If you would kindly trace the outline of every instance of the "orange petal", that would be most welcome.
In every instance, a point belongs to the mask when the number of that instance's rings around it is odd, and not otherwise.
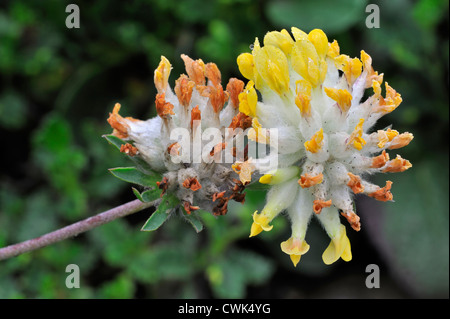
[[[181,147],[179,143],[177,142],[175,142],[170,145],[169,146],[167,149],[168,154],[175,155],[180,155],[180,151],[179,151]]]
[[[331,199],[327,201],[321,200],[314,200],[313,205],[313,210],[316,214],[320,214],[322,209],[326,207],[330,207],[332,205],[332,201]]]
[[[201,119],[201,110],[200,112],[199,107],[197,104],[191,111],[191,128],[193,127],[194,121],[200,121]]]
[[[251,117],[246,115],[243,113],[239,112],[238,114],[234,116],[229,126],[229,128],[235,129],[240,128],[244,130],[252,126],[252,119]]]
[[[384,166],[389,160],[389,154],[384,150],[383,150],[381,155],[377,156],[372,158],[372,161],[371,168],[380,168]]]
[[[395,159],[388,162],[385,169],[384,168],[383,172],[389,172],[393,173],[398,172],[402,172],[412,167],[412,165],[408,160],[404,159],[399,155],[397,155]]]
[[[387,147],[391,150],[401,148],[409,144],[414,137],[413,134],[407,132],[396,136],[397,137],[394,137],[389,147]]]
[[[393,198],[393,196],[391,192],[390,191],[392,184],[392,182],[391,181],[387,181],[386,184],[386,186],[382,188],[380,188],[376,191],[368,194],[368,196],[375,198],[376,200],[383,201],[391,201]]]
[[[138,149],[129,143],[125,143],[127,144],[122,144],[120,148],[120,152],[124,153],[130,156],[134,156],[138,153]]]
[[[210,80],[214,87],[220,85],[221,81],[221,74],[216,64],[214,63],[207,63],[205,67],[205,71],[206,77]]]
[[[156,99],[155,101],[157,114],[162,118],[166,118],[170,115],[174,115],[175,114],[173,111],[174,106],[170,103],[165,101],[165,93],[161,93],[156,95]]]
[[[361,193],[364,191],[364,187],[361,183],[361,179],[360,176],[355,175],[349,172],[348,175],[350,177],[350,181],[347,184],[348,188],[349,186],[355,194]]]
[[[218,144],[214,146],[210,152],[210,156],[214,156],[214,155],[219,153],[221,151],[225,149],[227,144],[225,143],[218,143]]]
[[[186,72],[187,72],[190,79],[190,80],[194,81],[197,85],[205,85],[205,66],[204,62],[200,59],[195,61],[188,56],[183,54],[181,56],[185,64]]]
[[[303,188],[308,188],[317,184],[321,183],[323,180],[323,174],[321,173],[315,176],[311,176],[310,174],[306,173],[303,175],[301,175],[301,177],[298,181],[299,185]]]
[[[200,207],[198,206],[192,206],[188,201],[184,201],[183,204],[183,206],[187,214],[190,215],[192,211],[194,211],[200,209]]]
[[[185,106],[185,107],[189,105],[192,95],[193,89],[195,85],[195,83],[194,82],[189,80],[187,76],[183,74],[180,77],[175,83],[175,92],[179,101],[181,105]]]
[[[107,120],[110,125],[113,129],[113,135],[116,135],[115,136],[123,139],[128,137],[128,130],[129,128],[125,121],[123,117],[119,115],[119,111],[121,107],[120,103],[116,103],[114,107],[113,112],[109,114],[109,118]]]
[[[182,186],[188,189],[191,189],[192,191],[196,191],[202,188],[201,184],[200,184],[196,178],[188,178],[183,182]]]
[[[241,92],[243,92],[244,86],[244,82],[238,79],[234,78],[230,78],[230,79],[225,90],[229,93],[231,102],[234,108],[237,109],[239,106],[239,99],[238,97]]]
[[[347,213],[342,212],[341,215],[345,217],[351,226],[355,231],[360,231],[361,228],[360,217],[357,215],[352,211],[345,212]]]

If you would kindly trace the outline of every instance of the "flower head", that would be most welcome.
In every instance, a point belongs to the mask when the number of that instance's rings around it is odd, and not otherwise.
[[[242,94],[248,94],[244,90],[244,82],[234,78],[230,79],[224,90],[222,84],[221,73],[214,63],[205,63],[201,60],[194,60],[186,55],[180,55],[185,65],[187,75],[183,74],[176,80],[174,90],[168,83],[172,67],[167,58],[161,56],[161,61],[154,73],[154,81],[157,92],[155,103],[157,116],[145,121],[137,120],[130,117],[122,117],[119,113],[121,106],[116,104],[108,120],[113,130],[113,135],[126,141],[120,150],[125,153],[144,160],[152,170],[161,174],[163,178],[154,185],[162,191],[161,196],[167,193],[175,194],[187,214],[200,208],[218,215],[226,214],[229,200],[234,200],[243,203],[245,197],[243,184],[230,165],[240,157],[234,146],[235,139],[243,135],[243,131],[251,120],[247,115],[239,112],[239,103]],[[211,129],[215,129],[214,133],[219,132],[219,140],[210,140]],[[239,170],[249,175],[248,165],[241,165]],[[252,104],[251,94],[246,99]],[[207,139],[203,138],[206,133]]]
[[[398,156],[390,161],[387,151],[406,146],[413,138],[412,133],[402,133],[389,129],[370,132],[377,120],[396,109],[402,101],[400,94],[386,83],[384,98],[382,92],[383,75],[373,70],[371,57],[361,50],[361,56],[353,58],[341,53],[336,39],[331,44],[323,30],[316,29],[306,33],[295,27],[291,29],[293,37],[286,30],[269,32],[264,38],[263,45],[256,39],[251,53],[242,53],[237,60],[240,71],[249,81],[240,101],[239,110],[252,118],[255,138],[249,133],[249,139],[258,142],[263,140],[257,132],[265,128],[278,128],[278,170],[264,173],[259,182],[271,185],[265,206],[261,213],[253,215],[252,236],[272,229],[270,222],[282,211],[286,210],[291,222],[292,236],[280,245],[282,250],[291,257],[292,262],[296,265],[309,248],[305,238],[308,223],[312,216],[316,216],[332,240],[323,255],[323,262],[330,264],[341,258],[346,261],[352,260],[351,249],[345,227],[340,221],[340,216],[344,217],[355,231],[359,231],[361,227],[360,219],[354,210],[353,194],[365,194],[377,200],[392,201],[391,184],[389,180],[383,188],[366,181],[365,175],[381,172],[403,172],[412,166],[410,162]],[[373,94],[365,100],[361,100],[366,89],[372,90]],[[255,90],[259,91],[262,100],[257,102]],[[261,170],[256,160],[253,164],[255,171]]]

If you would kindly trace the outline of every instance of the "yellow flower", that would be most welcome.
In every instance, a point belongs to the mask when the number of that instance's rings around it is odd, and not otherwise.
[[[339,231],[336,235],[332,237],[329,245],[323,253],[322,258],[325,264],[329,265],[335,262],[341,257],[344,261],[349,261],[352,259],[351,248],[350,242],[346,234],[346,230],[344,225],[340,225]]]
[[[264,231],[268,231],[272,230],[273,226],[274,225],[268,225],[271,220],[271,218],[263,213],[259,214],[258,215],[256,210],[253,215],[253,223],[251,227],[250,237],[256,236],[264,230]]]
[[[323,130],[322,128],[314,134],[310,140],[304,143],[305,149],[310,152],[312,153],[316,153],[320,150],[323,145]]]
[[[361,118],[349,138],[347,144],[348,145],[352,144],[355,149],[359,150],[363,149],[362,148],[366,143],[366,141],[362,138],[363,130],[364,119],[362,118]]]
[[[294,266],[296,266],[300,260],[301,256],[307,252],[309,252],[308,251],[310,247],[306,242],[306,241],[298,239],[299,238],[290,237],[288,240],[281,243],[281,250],[285,253],[289,255]]]
[[[257,100],[258,99],[256,91],[254,88],[254,83],[251,81],[249,81],[246,86],[244,91],[238,95],[239,103],[239,111],[247,115],[252,117],[256,116],[256,112]]]
[[[363,194],[381,201],[390,201],[394,198],[390,191],[392,182],[387,182],[384,188],[369,182],[365,177],[378,172],[383,173],[403,172],[413,166],[409,161],[398,156],[391,161],[386,151],[406,146],[412,141],[413,135],[407,132],[401,134],[391,128],[371,132],[378,119],[396,109],[402,101],[401,95],[385,82],[385,96],[381,95],[384,74],[373,70],[371,57],[364,50],[360,50],[360,58],[343,54],[336,40],[330,41],[322,30],[314,29],[308,33],[292,26],[291,35],[285,30],[268,32],[264,38],[264,47],[256,37],[251,53],[242,53],[238,59],[239,69],[258,93],[253,104],[242,102],[240,110],[252,118],[252,126],[248,134],[249,143],[269,144],[276,139],[278,145],[255,145],[258,149],[269,146],[277,153],[267,155],[267,159],[277,158],[277,166],[269,171],[261,163],[265,160],[264,155],[255,162],[255,173],[260,173],[259,182],[270,186],[264,209],[259,215],[254,214],[251,236],[270,229],[269,223],[281,212],[286,211],[291,224],[292,237],[281,244],[281,249],[290,256],[295,266],[309,247],[304,240],[310,218],[318,218],[332,241],[323,254],[323,262],[330,264],[341,258],[347,262],[352,258],[350,243],[340,219],[345,218],[354,231],[361,230],[361,219],[354,211],[353,194]],[[366,98],[365,91],[369,87],[374,94]],[[269,131],[272,135],[264,134],[264,129],[277,129]],[[247,105],[256,105],[253,109]]]

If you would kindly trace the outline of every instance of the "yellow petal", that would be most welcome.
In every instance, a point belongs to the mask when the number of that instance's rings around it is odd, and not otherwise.
[[[398,134],[399,136],[399,132],[395,130],[391,130],[389,127],[386,131],[382,130],[378,130],[377,133],[378,138],[379,142],[377,145],[379,148],[383,148],[384,147],[386,143],[392,141]]]
[[[168,59],[163,56],[161,56],[161,60],[157,68],[154,72],[154,80],[155,86],[157,89],[158,93],[160,93],[164,92],[168,83],[168,81],[172,66],[171,65]]]
[[[265,35],[264,40],[264,45],[266,46],[271,45],[277,47],[283,51],[285,55],[289,55],[292,49],[292,47],[294,42],[290,35],[289,34],[284,28],[281,32],[275,31],[269,32]]]
[[[388,82],[385,82],[386,94],[387,98],[391,98],[396,108],[397,107],[401,104],[402,100],[401,95],[394,89],[390,86],[389,87]]]
[[[366,141],[362,138],[363,130],[364,118],[361,118],[356,126],[354,130],[351,134],[348,140],[347,145],[348,145],[352,144],[355,149],[359,150],[363,149],[362,148],[366,143]]]
[[[295,40],[298,41],[304,40],[308,40],[308,34],[301,30],[295,27],[293,27],[292,26],[291,31],[293,35]]]
[[[260,49],[254,57],[255,65],[258,72],[269,87],[280,95],[289,91],[289,86],[290,82],[288,62],[286,56],[282,50],[272,45],[268,45]]]
[[[345,247],[345,248],[341,256],[342,259],[347,262],[351,260],[352,258],[351,247],[350,242],[347,236],[346,237],[346,243],[344,243]]]
[[[313,29],[308,35],[308,39],[313,43],[320,58],[324,59],[328,51],[328,39],[325,33],[320,29]]]
[[[296,82],[296,92],[295,103],[296,105],[299,109],[303,117],[307,117],[311,115],[311,92],[312,88],[311,83],[305,80],[299,80],[297,81]]]
[[[255,223],[252,223],[250,234],[249,238],[250,237],[252,237],[257,235],[263,231],[263,228],[259,225]]]
[[[238,98],[239,100],[239,111],[244,114],[251,117],[255,117],[256,115],[256,107],[258,98],[255,88],[254,90],[254,85],[253,81],[249,81],[246,86],[245,90],[239,94]]]
[[[294,266],[296,266],[300,260],[301,256],[302,255],[309,251],[310,246],[303,239],[299,239],[294,237],[290,237],[289,239],[281,243],[281,250],[285,253],[289,255],[290,255],[291,261],[293,262]]]
[[[308,40],[296,41],[293,47],[291,55],[291,63],[294,70],[306,80],[314,87],[318,84],[314,80],[319,78],[319,74],[313,74],[313,78],[311,80],[310,73],[319,73],[318,63],[319,65],[319,57],[313,44],[313,43]],[[308,71],[311,66],[315,70]]]
[[[346,113],[349,109],[351,105],[352,97],[351,93],[347,90],[345,89],[325,88],[324,89],[325,93],[332,99],[337,102],[337,103],[342,111],[342,112]]]
[[[290,258],[294,266],[295,268],[296,266],[300,260],[301,259],[301,255],[290,255]]]
[[[270,231],[273,227],[273,225],[269,225],[270,219],[264,213],[258,214],[256,210],[253,215],[253,223],[251,227],[250,236],[251,237],[255,236],[262,232],[263,230],[266,231]]]
[[[258,224],[264,231],[268,231],[272,230],[273,226],[274,225],[269,225],[270,219],[263,213],[259,214],[255,211],[253,215],[254,223]]]
[[[285,253],[290,255],[294,254],[298,255],[302,255],[308,252],[310,247],[306,242],[305,240],[299,239],[294,237],[290,237],[289,239],[281,243],[281,250]]]
[[[264,175],[259,179],[260,183],[274,185],[282,183],[287,181],[293,178],[298,178],[300,171],[299,167],[295,166],[289,166],[291,167],[280,168],[270,172],[270,173]]]
[[[321,148],[323,144],[323,131],[322,127],[319,131],[314,134],[310,140],[304,143],[304,145],[306,150],[312,153],[317,153]]]
[[[329,44],[327,55],[329,57],[333,59],[340,55],[340,49],[337,41],[335,39],[333,42]]]
[[[268,144],[270,141],[270,137],[267,130],[262,128],[262,127],[257,118],[258,117],[254,117],[252,120],[252,128],[249,129],[248,134],[248,138],[253,141],[264,144]]]
[[[338,69],[344,72],[344,74],[349,85],[352,86],[356,79],[361,75],[362,71],[362,62],[357,58],[353,58],[353,59],[346,55],[342,54],[335,58],[335,64]]]
[[[255,81],[254,80],[254,76],[255,78],[254,71],[254,62],[253,55],[249,53],[243,53],[238,56],[237,61],[238,66],[239,70],[243,76],[249,80]]]
[[[262,176],[259,180],[260,183],[265,184],[270,184],[272,180],[272,175],[270,174],[266,174]]]
[[[352,259],[350,241],[346,235],[346,231],[345,226],[341,225],[337,235],[333,237],[329,245],[322,255],[322,258],[325,264],[329,265],[341,258],[345,261],[349,261]]]
[[[291,63],[294,70],[306,80],[314,87],[322,83],[325,77],[327,69],[327,65],[324,59],[320,56],[318,54],[314,45],[311,41],[307,40],[296,41],[293,47],[291,54]]]
[[[381,97],[381,85],[378,81],[374,80],[372,82],[372,86],[374,93],[374,97],[378,98]]]

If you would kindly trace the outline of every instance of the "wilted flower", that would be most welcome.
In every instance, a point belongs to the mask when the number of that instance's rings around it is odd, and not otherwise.
[[[245,160],[245,154],[236,150],[235,141],[239,137],[243,138],[243,130],[251,125],[251,119],[238,111],[239,101],[238,96],[243,90],[244,82],[231,77],[224,91],[221,82],[221,73],[214,63],[205,63],[200,59],[195,61],[186,55],[182,55],[187,74],[183,74],[176,80],[174,90],[169,86],[168,81],[172,66],[164,56],[154,73],[154,80],[157,91],[155,102],[158,116],[145,121],[119,115],[120,105],[116,104],[108,120],[115,136],[128,142],[120,147],[121,152],[143,159],[152,170],[161,174],[162,178],[157,184],[162,196],[167,193],[175,194],[187,214],[199,209],[209,211],[216,215],[224,215],[227,211],[228,201],[232,199],[243,203],[245,198],[244,187],[230,165],[240,156]],[[210,134],[219,132],[219,140],[209,141]]]
[[[414,138],[411,133],[400,133],[389,128],[369,133],[378,119],[396,109],[402,101],[401,95],[385,82],[385,97],[382,93],[383,74],[378,74],[372,67],[372,58],[362,50],[360,58],[354,58],[341,54],[336,40],[330,43],[322,30],[315,29],[308,34],[294,27],[292,31],[293,37],[285,30],[266,33],[262,47],[256,37],[251,53],[242,53],[237,60],[240,71],[249,81],[243,93],[239,95],[240,111],[252,118],[252,128],[247,136],[259,143],[266,143],[270,138],[263,128],[278,128],[278,168],[265,174],[258,180],[262,183],[271,185],[266,204],[261,213],[254,212],[250,237],[272,229],[271,222],[280,212],[286,210],[291,222],[292,236],[280,245],[282,250],[291,257],[292,262],[296,265],[309,248],[305,238],[308,223],[313,215],[317,217],[332,240],[322,256],[325,263],[330,264],[341,258],[346,261],[352,258],[350,245],[345,226],[340,223],[339,213],[346,218],[354,230],[359,231],[361,226],[360,217],[355,214],[352,195],[362,193],[381,201],[391,201],[393,197],[390,191],[392,183],[388,180],[383,188],[367,181],[364,176],[380,172],[401,172],[411,167],[411,163],[398,155],[392,161],[387,151],[405,146]],[[370,97],[361,101],[366,88],[370,88],[374,91]],[[254,170],[259,171],[258,162],[253,162]],[[260,94],[263,101],[258,101],[256,89]]]

